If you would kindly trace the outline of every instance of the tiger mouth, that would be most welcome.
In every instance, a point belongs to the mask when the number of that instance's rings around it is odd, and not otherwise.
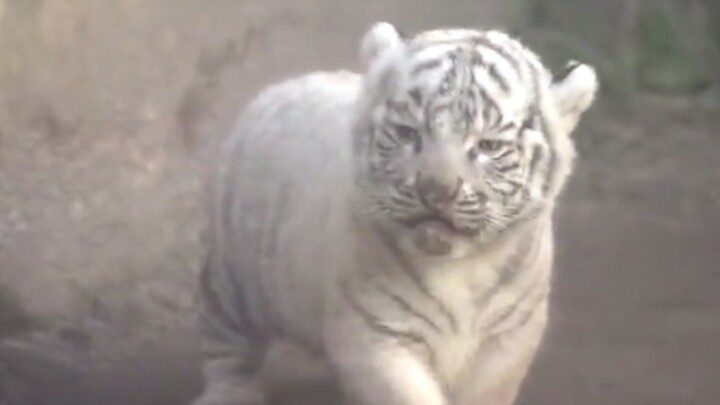
[[[458,226],[454,221],[446,216],[435,214],[429,214],[415,217],[401,221],[405,226],[411,229],[416,230],[427,228],[432,228],[444,233],[451,235],[469,236],[473,236],[477,234],[478,230]]]

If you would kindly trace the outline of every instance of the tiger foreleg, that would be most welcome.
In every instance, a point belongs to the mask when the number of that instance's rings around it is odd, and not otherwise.
[[[342,389],[348,405],[447,405],[448,403],[439,385],[425,367],[419,359],[401,349],[386,349],[363,356],[346,356],[334,362]]]
[[[546,303],[542,303],[522,329],[514,329],[515,333],[510,332],[503,337],[498,337],[495,343],[498,344],[497,350],[480,357],[476,361],[471,367],[467,375],[467,379],[463,381],[462,388],[454,398],[454,405],[512,405],[516,403],[525,380],[533,363],[542,340],[547,322]]]
[[[449,405],[446,395],[423,357],[410,346],[406,346],[394,337],[377,335],[374,331],[361,328],[358,324],[339,322],[328,335],[327,344],[329,362],[334,370],[347,404],[354,405]]]
[[[266,404],[262,385],[258,376],[237,371],[237,362],[232,359],[217,359],[207,361],[203,369],[206,385],[202,396],[195,401],[193,405],[262,405]]]

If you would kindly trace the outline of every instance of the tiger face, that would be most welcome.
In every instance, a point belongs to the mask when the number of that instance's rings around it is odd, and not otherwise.
[[[363,42],[363,55],[367,70],[355,128],[357,182],[365,209],[382,230],[420,252],[432,255],[455,255],[493,241],[516,225],[536,216],[551,205],[569,173],[574,151],[569,135],[581,115],[591,104],[598,85],[593,68],[579,64],[570,65],[564,78],[554,81],[537,56],[510,37],[498,31],[450,30],[427,31],[411,39],[403,39],[391,25],[381,22],[370,29]]]

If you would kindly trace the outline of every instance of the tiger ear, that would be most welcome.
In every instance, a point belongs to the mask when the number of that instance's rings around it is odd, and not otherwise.
[[[551,92],[555,107],[564,130],[568,134],[574,130],[582,114],[593,104],[599,85],[597,75],[595,71],[591,66],[574,61],[570,61],[567,65],[563,74],[552,83],[551,88]]]
[[[362,64],[366,69],[370,66],[377,60],[388,53],[393,50],[397,50],[403,47],[404,42],[400,34],[392,24],[385,22],[377,22],[371,26],[369,30],[365,33],[361,42],[360,57]]]

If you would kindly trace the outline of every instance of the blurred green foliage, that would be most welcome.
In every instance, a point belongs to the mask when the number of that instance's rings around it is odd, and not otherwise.
[[[720,2],[712,0],[508,0],[508,22],[528,44],[539,52],[551,67],[559,68],[569,59],[577,59],[595,66],[601,78],[603,94],[619,101],[620,109],[625,108],[624,101],[630,101],[634,93],[638,91],[672,94],[689,94],[707,89],[718,80],[720,73],[718,51],[720,44]]]
[[[720,47],[720,1],[714,0],[705,0],[706,5],[708,12],[710,25],[712,30],[713,36],[716,46]]]
[[[714,59],[711,51],[708,46],[693,48],[692,44],[708,44],[712,41],[710,30],[698,35],[697,28],[690,24],[682,24],[678,21],[671,8],[661,7],[656,4],[648,4],[639,13],[637,17],[637,29],[636,42],[637,62],[635,74],[638,84],[641,88],[657,92],[674,93],[689,93],[702,90],[710,86],[715,78],[712,69]],[[708,38],[702,38],[702,34],[706,34]]]
[[[644,48],[659,55],[670,56],[678,52],[679,44],[678,38],[679,34],[673,24],[671,16],[666,11],[655,5],[650,5],[639,13],[637,20],[637,26],[638,38],[641,44],[641,50]]]

